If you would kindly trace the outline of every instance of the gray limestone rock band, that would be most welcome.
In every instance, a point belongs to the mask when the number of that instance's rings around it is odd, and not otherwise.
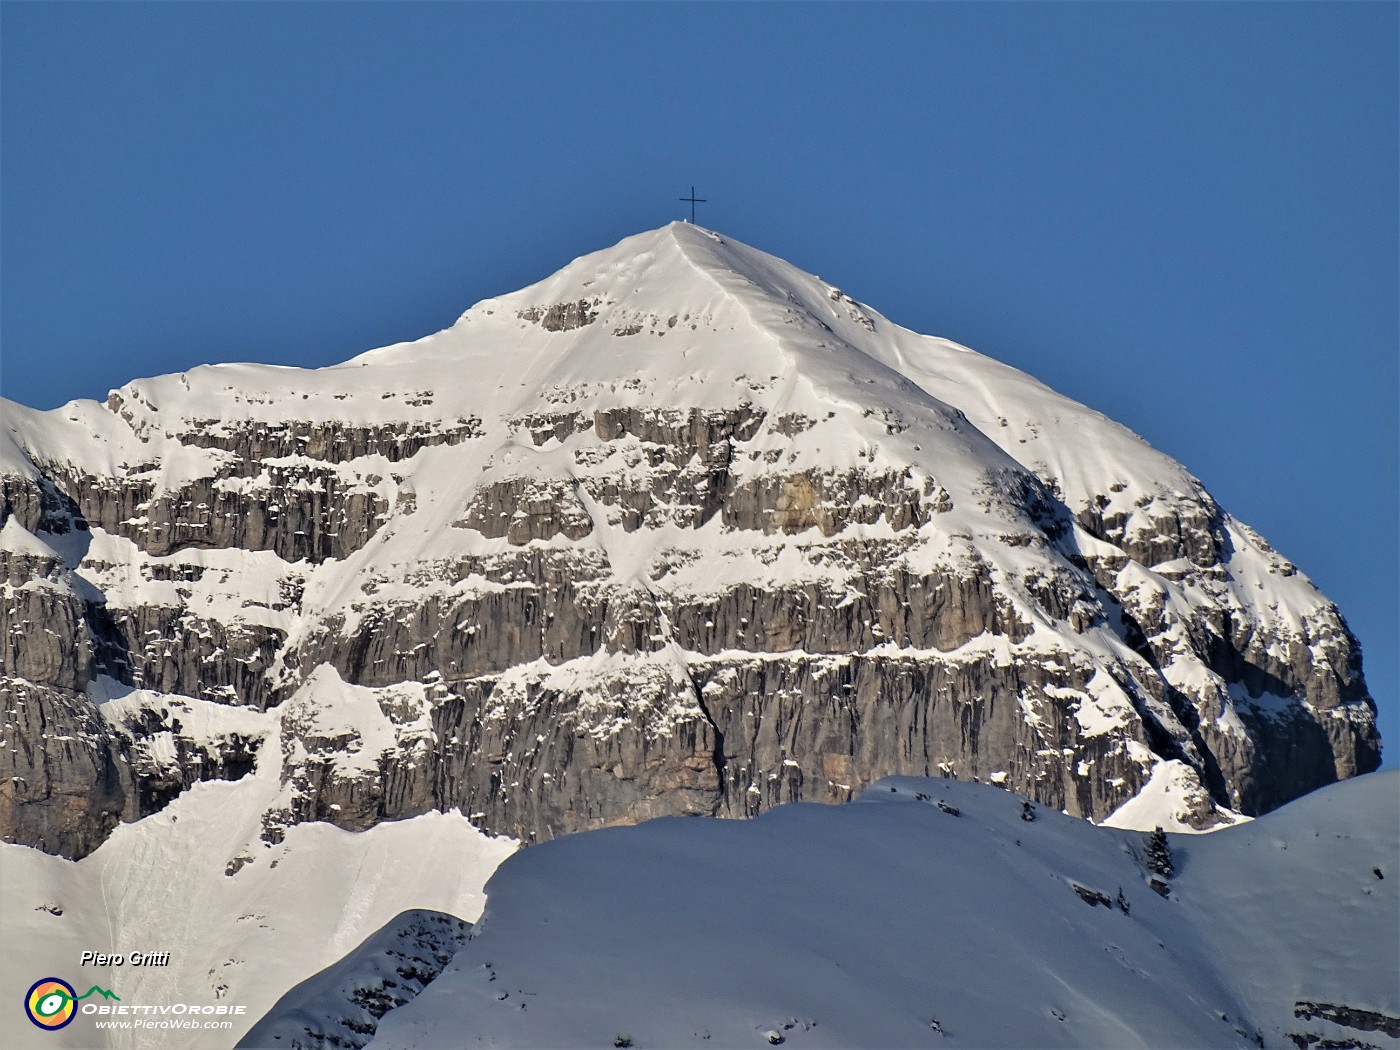
[[[56,557],[1,551],[4,737],[0,750],[0,835],[72,858],[92,852],[118,823],[155,811],[194,781],[247,774],[262,748],[280,748],[292,803],[267,819],[267,835],[292,822],[323,819],[354,830],[436,809],[459,808],[485,830],[529,840],[672,813],[743,817],[790,800],[843,801],[880,776],[900,774],[988,778],[1070,814],[1102,819],[1144,784],[1144,754],[1183,760],[1218,805],[1258,814],[1322,784],[1377,768],[1380,750],[1355,640],[1330,605],[1292,637],[1275,636],[1217,604],[1195,615],[1122,589],[1124,565],[1173,566],[1206,588],[1224,573],[1230,537],[1210,497],[1178,503],[1152,533],[1129,532],[1097,502],[1073,509],[1029,473],[1002,479],[994,498],[1016,501],[1037,528],[1004,539],[1040,560],[1018,583],[1042,619],[1069,635],[1105,629],[1123,641],[1128,658],[1092,661],[1069,651],[1006,651],[980,642],[1021,643],[1035,627],[982,562],[916,572],[904,558],[917,531],[952,506],[947,491],[898,471],[849,469],[740,476],[732,468],[762,424],[795,434],[817,423],[797,415],[773,419],[743,403],[729,410],[614,409],[513,419],[515,432],[534,445],[577,438],[595,473],[571,483],[500,477],[484,480],[451,524],[506,543],[501,551],[434,565],[437,583],[478,579],[488,585],[457,592],[365,578],[363,615],[310,622],[293,640],[279,627],[206,618],[178,601],[143,605],[101,590]],[[0,518],[79,550],[96,527],[154,556],[236,548],[274,553],[286,565],[274,611],[301,612],[306,568],[354,554],[394,515],[416,511],[413,488],[394,475],[392,500],[345,481],[357,471],[380,487],[384,460],[397,464],[424,447],[477,441],[479,420],[434,429],[307,422],[179,434],[182,443],[224,452],[220,473],[159,494],[141,471],[99,478],[58,460],[0,478]],[[397,737],[368,769],[336,763],[354,736],[323,736],[294,704],[284,710],[276,739],[190,736],[176,706],[155,704],[118,723],[103,717],[94,680],[263,710],[283,706],[322,664],[349,684],[372,688]],[[668,574],[702,556],[680,544],[642,578],[617,578],[603,546],[574,544],[605,522],[620,530],[706,527],[778,541],[840,568],[848,584],[732,582],[701,598],[668,587]],[[1185,650],[1242,697],[1294,698],[1288,705],[1236,704],[1243,727],[1230,732],[1205,700],[1172,685],[1161,669]],[[1131,698],[1134,716],[1104,732],[1075,716],[1083,696],[1107,686]],[[604,655],[617,656],[582,688],[552,677],[549,670]],[[158,566],[178,592],[210,570],[178,556]],[[592,321],[585,303],[536,318],[563,331]],[[163,734],[177,757],[156,762],[142,742]],[[887,523],[882,541],[850,534],[852,524]],[[404,682],[425,684],[417,701],[394,690]],[[1076,549],[1079,533],[1099,541],[1089,552]]]

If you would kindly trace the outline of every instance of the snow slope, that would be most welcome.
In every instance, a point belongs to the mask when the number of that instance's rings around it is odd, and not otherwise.
[[[1214,807],[1193,771],[1180,760],[1167,760],[1154,765],[1151,777],[1136,794],[1101,822],[1106,826],[1131,830],[1148,830],[1160,827],[1171,832],[1194,834],[1247,821],[1252,818]],[[1204,819],[1208,814],[1211,818],[1208,824]]]
[[[198,783],[156,814],[120,827],[97,851],[75,863],[20,845],[0,843],[0,930],[6,948],[0,952],[0,986],[18,993],[43,976],[59,976],[84,990],[94,982],[115,990],[125,1003],[243,1004],[247,1009],[231,1032],[98,1031],[91,1019],[82,1016],[58,1032],[42,1032],[9,1008],[0,1027],[0,1044],[7,1048],[229,1048],[291,985],[331,964],[407,907],[421,906],[472,921],[481,912],[485,880],[516,843],[482,836],[460,813],[432,813],[354,834],[320,822],[292,826],[279,844],[263,841],[263,817],[285,798],[275,732],[280,711],[261,714],[187,699],[196,720],[221,710],[245,723],[255,717],[268,722],[274,744],[261,750],[257,771],[238,781]],[[85,950],[107,953],[170,952],[168,967],[81,967],[78,959]]]
[[[1361,1041],[1347,1045],[1400,1046],[1400,842],[1397,835],[1399,773],[1390,770],[1323,789],[1242,827],[1170,839],[1176,870],[1166,899],[1149,888],[1141,834],[1101,828],[1040,809],[1034,821],[1022,820],[1022,799],[989,786],[898,777],[872,786],[855,804],[839,807],[790,804],[743,823],[677,817],[567,837],[514,855],[492,878],[485,915],[446,971],[413,1002],[384,1016],[371,1047],[610,1046],[621,1036],[638,1046],[763,1047],[775,1032],[789,1047],[1081,1047],[1294,1046],[1294,1037]]]

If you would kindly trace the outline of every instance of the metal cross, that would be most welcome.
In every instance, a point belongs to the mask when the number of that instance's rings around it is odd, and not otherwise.
[[[695,189],[692,185],[689,198],[679,198],[683,202],[689,202],[691,206],[691,223],[695,224],[695,205],[698,203],[707,203],[706,199],[698,198],[695,197]]]

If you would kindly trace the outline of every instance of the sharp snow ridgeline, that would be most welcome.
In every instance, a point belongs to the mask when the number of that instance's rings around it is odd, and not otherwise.
[[[453,917],[415,911],[401,916],[338,963],[289,991],[238,1045],[251,1049],[386,1048],[623,1046],[811,1050],[859,1047],[1234,1047],[1243,1050],[1397,1050],[1400,1046],[1400,901],[1395,870],[1400,851],[1400,772],[1386,771],[1318,791],[1254,822],[1208,835],[1155,835],[1091,826],[984,785],[930,778],[894,778],[876,783],[849,806],[786,805],[748,822],[671,819],[571,836],[511,856],[490,880],[485,913],[464,944]],[[1170,861],[1168,877],[1150,854],[1154,837]],[[422,972],[437,978],[418,994]]]
[[[384,821],[457,808],[482,830],[529,840],[672,813],[747,817],[789,800],[845,801],[885,774],[947,775],[1002,784],[1057,810],[1103,820],[1148,789],[1176,794],[1175,820],[1197,827],[1269,810],[1316,787],[1376,768],[1380,748],[1356,642],[1336,609],[1296,568],[1217,504],[1192,475],[1119,425],[970,349],[909,331],[791,265],[693,225],[674,224],[577,260],[542,283],[474,306],[446,331],[318,370],[223,364],[128,384],[107,399],[38,412],[5,402],[0,438],[0,630],[3,634],[0,835],[69,858],[94,852],[119,825],[160,811],[201,780],[256,784],[260,808],[249,849],[274,847],[305,821],[360,831]]]

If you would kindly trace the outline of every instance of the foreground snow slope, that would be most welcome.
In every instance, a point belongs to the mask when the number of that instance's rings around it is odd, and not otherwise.
[[[458,813],[432,813],[353,834],[324,823],[294,825],[278,843],[263,840],[263,816],[285,796],[275,744],[262,750],[257,771],[239,781],[198,783],[153,816],[119,827],[97,851],[75,863],[32,848],[0,842],[0,985],[11,999],[0,1020],[0,1048],[219,1049],[229,1047],[292,985],[334,962],[405,908],[419,905],[472,921],[483,907],[482,885],[515,843],[483,836]],[[45,1033],[27,1022],[18,1006],[22,991],[46,975],[66,979],[82,992],[94,982],[114,990],[127,1004],[244,1004],[247,1010],[230,1032],[206,1033],[175,1030],[99,1031],[91,1018],[80,1017],[61,1031]],[[85,950],[107,953],[170,952],[167,968],[78,966]],[[275,723],[281,712],[260,716]]]
[[[785,805],[744,824],[679,817],[567,837],[514,855],[491,879],[485,915],[446,971],[413,1002],[384,1016],[372,1047],[611,1046],[619,1035],[639,1046],[763,1047],[773,1031],[793,1048],[881,1046],[1080,1047],[1295,1046],[1330,1038],[1332,1045],[1400,1047],[1400,871],[1396,808],[1400,773],[1389,770],[1322,790],[1252,823],[1202,836],[1171,836],[1176,869],[1166,900],[1149,888],[1141,833],[1096,827],[1043,809],[1027,823],[1019,797],[983,785],[898,777],[873,785],[854,805]]]

